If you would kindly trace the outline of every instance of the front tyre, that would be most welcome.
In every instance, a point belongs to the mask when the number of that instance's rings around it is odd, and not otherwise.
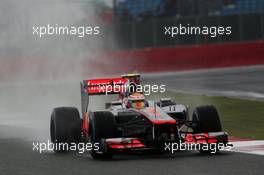
[[[192,120],[194,124],[193,129],[193,133],[196,134],[200,133],[217,132],[222,132],[222,127],[219,115],[216,108],[213,106],[200,106],[202,107],[197,107],[194,111],[192,118]],[[207,147],[208,145],[207,149],[200,149],[200,152],[203,153],[216,153],[219,151],[217,147],[217,143],[213,144],[208,144]]]
[[[115,138],[117,132],[115,123],[115,119],[112,113],[108,111],[100,111],[98,112],[94,112],[91,114],[90,123],[90,127],[91,131],[90,135],[90,139],[93,144],[99,143],[99,150],[94,150],[94,148],[91,152],[91,156],[95,159],[108,159],[112,158],[112,154],[106,150],[107,146],[105,140],[108,138]]]
[[[78,109],[70,107],[60,107],[55,109],[54,108],[51,116],[50,127],[50,135],[52,143],[54,143],[54,151],[57,152],[67,152],[69,149],[71,143],[78,143],[80,142],[81,132],[81,121]]]
[[[213,106],[200,106],[202,107],[197,107],[194,111],[193,115],[192,120],[195,126],[193,127],[193,131],[195,134],[200,133],[217,132],[221,132],[222,130],[222,128],[219,115],[218,114],[217,109]]]

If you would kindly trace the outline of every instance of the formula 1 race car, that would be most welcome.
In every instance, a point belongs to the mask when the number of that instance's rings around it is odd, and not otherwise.
[[[90,152],[94,159],[110,158],[115,154],[126,152],[132,152],[137,151],[141,152],[146,151],[166,152],[165,146],[169,143],[182,143],[189,144],[194,143],[202,145],[205,144],[228,144],[228,137],[227,133],[222,131],[222,128],[218,113],[214,106],[203,106],[195,108],[192,116],[192,120],[189,120],[189,112],[188,107],[176,103],[168,98],[160,99],[158,102],[146,100],[143,94],[135,91],[134,87],[140,85],[140,75],[136,74],[125,75],[120,78],[114,78],[85,80],[80,83],[81,91],[82,117],[81,119],[77,108],[67,107],[63,107],[55,108],[52,113],[50,127],[51,141],[54,143],[91,143],[93,147]],[[89,96],[96,95],[106,95],[115,94],[118,96],[117,101],[105,104],[105,110],[101,111],[92,111],[88,109],[89,100]],[[66,152],[67,150],[56,147],[60,149],[54,149],[55,152]],[[203,152],[212,153],[211,149],[204,150],[202,148],[198,151]]]

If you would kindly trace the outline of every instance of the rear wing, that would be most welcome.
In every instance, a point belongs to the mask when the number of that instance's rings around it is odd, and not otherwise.
[[[88,111],[89,100],[89,96],[100,95],[121,94],[119,93],[125,92],[125,87],[126,83],[129,83],[128,79],[124,78],[111,78],[107,79],[100,79],[84,80],[84,81],[80,83],[81,93],[82,115]]]
[[[102,79],[84,80],[83,82],[85,91],[89,94],[87,95],[103,95],[114,94],[118,94],[124,90],[124,86],[125,84],[128,80],[124,78],[112,78],[110,79]]]
[[[89,96],[97,95],[101,95],[120,94],[125,93],[127,87],[132,83],[136,85],[140,84],[140,75],[138,74],[126,74],[128,75],[123,75],[122,78],[110,78],[98,79],[84,80],[80,83],[81,93],[82,115],[83,114],[84,115],[88,110],[89,100]]]

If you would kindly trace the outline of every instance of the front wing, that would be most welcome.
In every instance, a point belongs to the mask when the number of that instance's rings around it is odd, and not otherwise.
[[[110,138],[105,140],[106,146],[107,151],[118,152],[122,152],[132,150],[144,150],[155,149],[164,150],[165,148],[165,141],[163,147],[158,148],[156,147],[149,147],[143,143],[145,141],[139,138]],[[193,134],[189,133],[184,135],[180,140],[176,141],[177,143],[180,141],[185,144],[202,144],[223,143],[225,146],[228,142],[228,134],[225,132],[208,132],[210,133],[205,133]]]

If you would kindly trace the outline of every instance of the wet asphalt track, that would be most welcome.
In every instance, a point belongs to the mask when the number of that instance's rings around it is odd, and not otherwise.
[[[235,153],[224,153],[213,156],[204,156],[196,152],[192,153],[188,152],[184,153],[178,153],[173,156],[167,155],[149,155],[127,156],[117,156],[113,161],[100,161],[92,160],[88,154],[81,155],[74,153],[64,154],[43,153],[41,154],[31,151],[31,145],[23,140],[11,139],[1,139],[1,149],[0,170],[0,174],[7,175],[11,174],[22,175],[72,175],[79,174],[100,175],[120,175],[118,174],[137,175],[141,174],[148,175],[159,175],[168,174],[185,175],[189,174],[204,175],[206,174],[211,175],[213,174],[218,175],[232,174],[241,175],[259,175],[263,174],[264,158],[263,156],[250,155]]]
[[[116,156],[114,160],[110,161],[98,161],[92,160],[88,154],[69,153],[64,155],[47,152],[41,154],[32,151],[32,142],[48,140],[49,117],[52,107],[62,105],[68,105],[70,106],[79,105],[79,85],[77,81],[75,86],[71,83],[57,84],[51,83],[39,85],[34,84],[27,86],[22,85],[18,88],[11,85],[0,87],[1,98],[0,103],[1,106],[0,111],[0,174],[7,175],[14,174],[29,175],[44,174],[42,175],[53,174],[64,175],[87,174],[92,175],[145,174],[158,175],[165,174],[217,174],[221,175],[226,174],[232,174],[243,175],[250,174],[254,175],[259,174],[263,174],[264,168],[264,157],[262,156],[225,152],[214,156],[202,155],[196,152],[181,152],[174,155],[126,155]],[[208,91],[247,91],[259,93],[264,93],[263,86],[264,88],[264,67],[256,67],[245,69],[232,69],[206,72],[184,73],[179,73],[175,74],[147,76],[147,81],[152,81],[167,82],[167,87],[173,89],[195,92],[198,88],[202,94]]]

